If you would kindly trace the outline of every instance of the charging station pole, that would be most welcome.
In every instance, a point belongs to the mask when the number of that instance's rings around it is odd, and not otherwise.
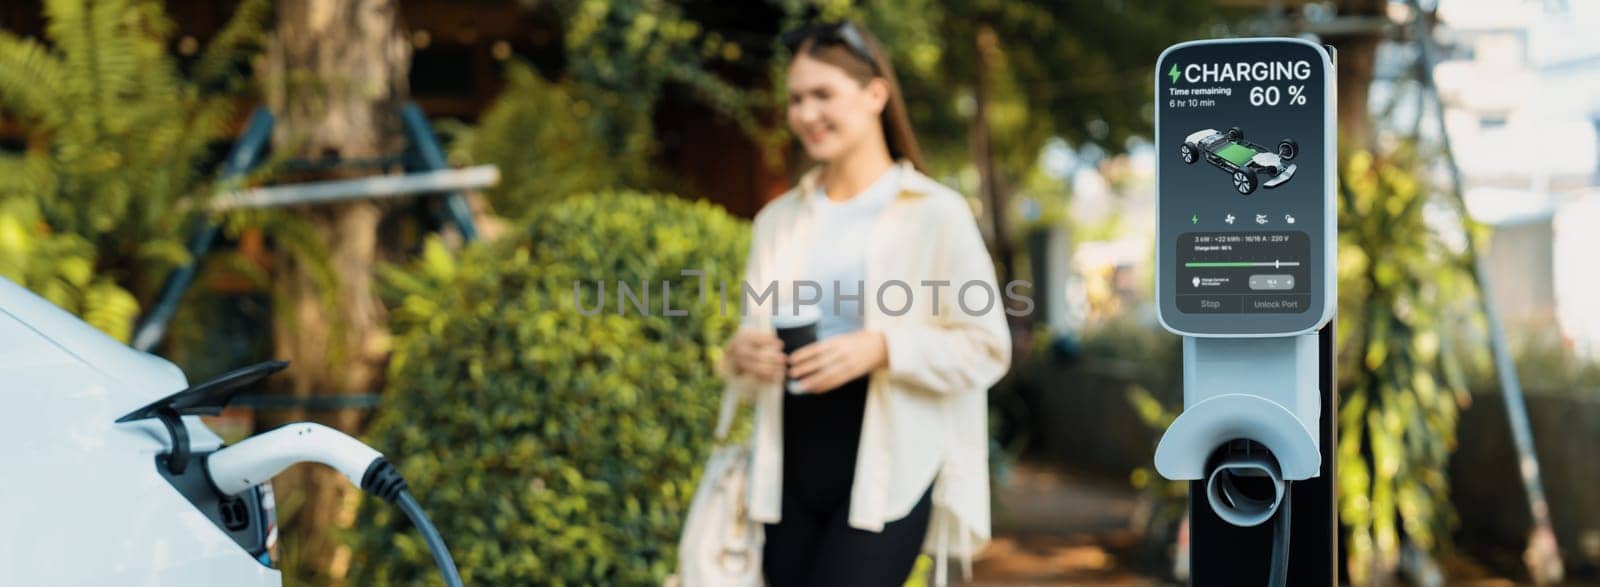
[[[1165,329],[1184,337],[1184,410],[1162,437],[1154,460],[1158,472],[1168,479],[1190,480],[1190,580],[1194,586],[1335,585],[1337,574],[1337,526],[1335,492],[1336,401],[1333,320],[1336,310],[1335,136],[1333,50],[1298,38],[1199,40],[1169,47],[1156,61],[1157,315]]]
[[[1336,437],[1336,417],[1323,417],[1319,424],[1320,450],[1323,465],[1320,476],[1294,483],[1292,492],[1291,545],[1286,585],[1294,586],[1334,586],[1337,578],[1337,513],[1334,488],[1336,482],[1333,449]],[[1215,514],[1205,501],[1205,481],[1190,481],[1190,584],[1197,586],[1267,585],[1269,571],[1265,558],[1251,553],[1268,553],[1272,547],[1272,532],[1265,526],[1244,528],[1227,523]],[[1322,414],[1336,414],[1333,362],[1334,326],[1331,322],[1319,331],[1319,387]]]

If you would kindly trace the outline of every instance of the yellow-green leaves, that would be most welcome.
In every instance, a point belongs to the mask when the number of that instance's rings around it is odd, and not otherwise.
[[[95,275],[95,252],[91,244],[78,235],[52,233],[44,223],[31,202],[23,199],[0,200],[0,276],[22,285],[54,304],[81,317],[87,322],[116,339],[125,342],[129,339],[133,322],[139,312],[138,301],[108,277]]]
[[[1465,392],[1460,360],[1447,343],[1460,337],[1465,321],[1443,318],[1459,314],[1460,293],[1474,290],[1466,262],[1442,240],[1424,218],[1423,209],[1431,194],[1419,177],[1422,167],[1414,154],[1404,149],[1384,158],[1360,151],[1346,156],[1340,171],[1340,308],[1339,511],[1347,546],[1346,567],[1354,584],[1380,582],[1395,569],[1403,540],[1429,553],[1445,547],[1452,521],[1445,472],[1454,443],[1458,400]]]
[[[170,269],[190,259],[183,244],[188,228],[178,202],[206,194],[212,142],[229,138],[239,68],[212,67],[200,83],[186,78],[169,50],[175,30],[159,3],[142,0],[45,0],[42,4],[46,25],[43,39],[24,39],[0,30],[0,117],[19,126],[28,143],[20,153],[0,153],[0,272],[123,341],[139,311],[135,295],[150,296]],[[238,63],[254,51],[269,0],[245,0],[205,55],[211,64]]]

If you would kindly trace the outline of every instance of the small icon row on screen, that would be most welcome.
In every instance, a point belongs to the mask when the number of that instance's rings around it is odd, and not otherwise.
[[[1254,222],[1259,225],[1269,224],[1272,220],[1268,214],[1255,214],[1254,218]],[[1234,214],[1228,213],[1223,217],[1224,222],[1229,225],[1233,225],[1239,220]],[[1284,214],[1282,221],[1287,224],[1296,224],[1296,219],[1294,215],[1290,214]],[[1198,219],[1197,215],[1192,218],[1192,223],[1197,223]]]

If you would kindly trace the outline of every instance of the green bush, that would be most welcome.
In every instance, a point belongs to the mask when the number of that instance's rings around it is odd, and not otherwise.
[[[749,236],[747,225],[710,204],[671,197],[624,193],[577,196],[535,208],[520,229],[496,242],[469,246],[457,256],[432,241],[415,264],[383,271],[394,341],[384,405],[369,429],[369,441],[396,463],[445,537],[469,585],[657,585],[675,568],[676,540],[710,442],[721,386],[714,369],[721,345],[737,326],[736,295]],[[370,499],[364,501],[353,534],[355,584],[408,584],[438,580],[426,546],[392,506]],[[619,316],[615,285],[619,279],[637,291],[650,282],[650,316],[642,316],[629,304]],[[585,309],[594,309],[596,280],[606,282],[604,312],[583,316],[574,304],[574,282],[583,282]],[[671,307],[688,311],[688,316],[661,316],[661,281],[671,280]],[[678,275],[683,269],[705,269],[711,290],[702,304],[699,279]],[[721,315],[717,283],[730,285],[730,311]]]

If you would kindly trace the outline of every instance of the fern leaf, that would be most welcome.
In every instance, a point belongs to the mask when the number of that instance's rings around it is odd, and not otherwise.
[[[239,4],[230,20],[202,52],[193,70],[193,80],[203,88],[233,89],[236,69],[265,44],[268,36],[267,24],[273,11],[273,3],[269,0],[245,0]]]
[[[0,111],[8,111],[17,116],[31,121],[44,119],[54,108],[58,107],[63,84],[64,68],[62,61],[43,45],[30,39],[21,39],[5,31],[0,31]]]

